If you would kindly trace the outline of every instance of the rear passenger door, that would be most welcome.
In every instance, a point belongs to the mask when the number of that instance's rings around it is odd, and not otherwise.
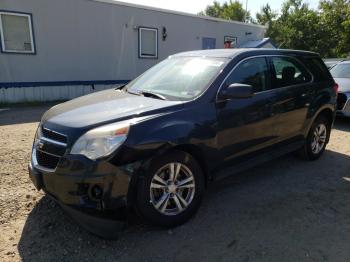
[[[276,90],[276,103],[273,108],[274,114],[279,115],[274,124],[276,133],[278,137],[278,141],[281,141],[296,137],[302,134],[302,132],[305,122],[309,106],[311,102],[312,80],[312,76],[301,62],[296,57],[282,56],[272,56],[268,58],[271,68],[271,78],[272,88]]]

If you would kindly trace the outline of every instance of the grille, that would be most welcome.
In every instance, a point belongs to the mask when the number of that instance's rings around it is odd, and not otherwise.
[[[59,156],[63,156],[66,150],[66,147],[60,146],[57,145],[52,143],[46,142],[45,143],[45,140],[40,149],[40,151],[45,152],[52,155]]]
[[[42,128],[42,135],[47,138],[60,142],[65,143],[67,143],[67,137],[63,135],[48,129],[44,128]]]
[[[50,155],[44,152],[37,150],[36,152],[36,156],[38,164],[43,167],[51,169],[55,169],[60,159],[59,157]]]
[[[344,107],[347,101],[347,97],[346,95],[342,93],[338,93],[337,104],[337,110],[343,110]]]
[[[37,164],[38,165],[44,168],[51,169],[55,169],[59,162],[61,157],[65,154],[67,141],[67,137],[64,135],[48,129],[42,127],[41,131],[41,135],[36,142],[36,151],[35,153]]]

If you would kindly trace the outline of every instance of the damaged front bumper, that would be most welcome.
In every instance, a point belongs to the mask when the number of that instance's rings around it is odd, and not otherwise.
[[[119,211],[125,209],[127,205],[127,199],[131,178],[135,171],[137,164],[132,164],[121,167],[117,167],[106,160],[99,160],[93,161],[83,156],[77,155],[69,155],[62,157],[56,168],[53,170],[42,167],[36,162],[36,149],[33,149],[32,158],[29,167],[29,175],[33,183],[38,190],[42,190],[51,196],[62,205],[90,215],[102,216],[112,214],[116,215]]]

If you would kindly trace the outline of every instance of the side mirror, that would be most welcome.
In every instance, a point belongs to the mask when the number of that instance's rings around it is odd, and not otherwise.
[[[253,96],[254,95],[253,86],[245,84],[238,83],[234,83],[222,89],[220,94],[219,97],[220,100],[235,99],[240,99],[249,98]]]

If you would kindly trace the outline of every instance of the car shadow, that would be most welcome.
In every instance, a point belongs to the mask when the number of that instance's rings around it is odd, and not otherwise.
[[[345,176],[350,176],[350,156],[328,150],[319,161],[305,162],[289,155],[264,164],[226,179],[210,184],[202,205],[195,217],[183,225],[170,230],[148,226],[135,222],[119,233],[119,239],[111,241],[104,240],[89,233],[76,223],[47,197],[43,197],[33,209],[26,220],[18,247],[19,254],[24,261],[72,261],[93,260],[114,261],[119,259],[123,261],[233,261],[319,261],[332,260],[349,261],[350,251],[347,246],[350,241],[350,227],[348,222],[350,214],[350,180]]]

